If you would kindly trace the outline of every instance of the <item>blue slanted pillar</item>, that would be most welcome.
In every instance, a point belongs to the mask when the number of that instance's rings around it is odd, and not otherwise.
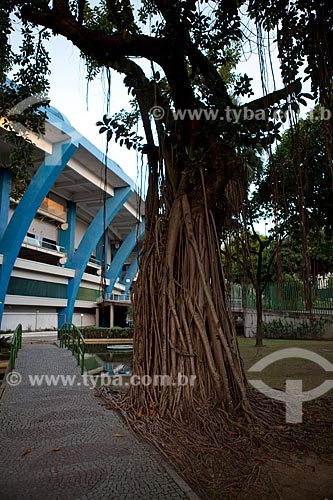
[[[129,293],[129,290],[136,275],[138,271],[138,256],[135,256],[127,270],[126,274],[124,278],[121,282],[125,287],[124,293],[127,294]]]
[[[135,226],[123,242],[121,246],[117,252],[106,274],[106,278],[110,279],[110,282],[105,292],[112,294],[114,286],[117,280],[117,278],[121,278],[122,269],[126,261],[132,252],[135,248],[137,244],[142,238],[144,234],[145,224],[144,218],[139,226]]]
[[[58,312],[66,315],[66,321],[71,323],[74,310],[75,302],[83,274],[92,253],[105,232],[105,228],[104,224],[108,226],[121,209],[133,192],[130,187],[124,187],[115,189],[114,196],[107,199],[104,207],[102,206],[90,224],[79,245],[72,258],[68,260],[66,267],[75,270],[75,277],[69,279],[67,290],[67,307]]]
[[[66,308],[59,308],[57,309],[58,319],[58,330],[60,330],[63,324],[67,322],[66,312]]]
[[[104,265],[104,272],[105,274],[107,268],[108,254],[108,229],[106,229],[104,233],[100,239],[96,247],[96,259],[101,262],[101,263],[102,269]]]

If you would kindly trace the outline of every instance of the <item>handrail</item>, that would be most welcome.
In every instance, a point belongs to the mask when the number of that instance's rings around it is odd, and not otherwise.
[[[32,246],[38,248],[55,251],[61,253],[66,253],[65,251],[65,247],[62,246],[55,242],[49,241],[43,241],[43,239],[35,238],[27,236],[26,235],[23,241],[23,245],[27,245]]]
[[[22,325],[20,324],[19,323],[14,332],[11,343],[11,348],[10,357],[9,368],[10,372],[14,370],[15,364],[19,349],[21,349],[22,345]]]
[[[102,262],[94,256],[91,256],[89,259],[88,265],[90,264],[94,264],[100,267],[101,267]]]
[[[123,294],[125,293],[120,294],[106,293],[105,295],[105,299],[113,301],[116,301],[121,302],[119,301],[127,302],[131,302],[131,296],[128,292],[128,294]]]
[[[72,323],[64,323],[61,327],[58,333],[58,338],[60,342],[60,348],[67,347],[77,358],[77,363],[81,368],[81,375],[85,374],[84,373],[84,358],[85,354],[86,344],[103,344],[106,342],[112,344],[114,340],[125,344],[132,343],[134,339],[113,339],[109,338],[85,339],[79,328]]]
[[[80,365],[81,371],[81,375],[85,374],[84,373],[84,367],[85,345],[85,340],[79,328],[72,323],[64,323],[60,329],[59,334],[60,346],[61,348],[66,347],[72,352],[72,355],[76,355],[77,360],[77,364]]]

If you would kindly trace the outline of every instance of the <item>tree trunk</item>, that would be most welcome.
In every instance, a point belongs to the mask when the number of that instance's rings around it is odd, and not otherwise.
[[[256,328],[256,346],[261,347],[263,346],[263,320],[262,299],[262,295],[261,291],[259,286],[259,288],[256,288],[256,311],[257,315]]]
[[[246,311],[247,309],[247,302],[248,288],[248,284],[243,282],[241,282],[241,306],[243,311]]]
[[[157,411],[162,416],[166,414],[181,418],[193,409],[193,405],[211,405],[220,407],[229,412],[236,408],[248,409],[245,379],[231,312],[226,303],[225,282],[221,264],[220,247],[212,214],[204,204],[191,206],[187,194],[177,197],[166,216],[157,218],[151,225],[146,237],[140,263],[140,272],[134,291],[134,348],[135,352],[133,373],[149,384],[140,384],[131,387],[130,396],[131,402],[137,411],[147,413]],[[182,385],[176,382],[185,376],[193,382]],[[155,383],[158,376],[164,376],[164,385]]]

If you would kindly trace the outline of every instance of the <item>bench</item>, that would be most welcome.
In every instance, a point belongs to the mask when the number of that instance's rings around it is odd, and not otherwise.
[[[7,367],[9,363],[9,360],[4,360],[6,361],[0,361],[0,373],[2,374],[6,372]]]
[[[127,339],[129,338],[124,339],[114,338],[109,339],[103,338],[93,338],[89,339],[85,339],[85,344],[93,345],[96,344],[103,344],[114,345],[131,344],[133,343],[133,339]]]

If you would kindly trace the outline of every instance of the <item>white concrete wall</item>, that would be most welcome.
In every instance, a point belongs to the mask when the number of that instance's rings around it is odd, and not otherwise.
[[[76,312],[74,310],[73,318],[73,322],[76,326],[80,328],[82,324],[82,326],[95,326],[96,324],[96,316],[95,311],[91,312],[90,311]],[[81,314],[83,314],[82,318]]]
[[[41,236],[55,241],[58,242],[58,229],[56,223],[52,224],[52,223],[46,221],[42,221],[38,219],[33,219],[33,220],[27,232]]]
[[[29,228],[27,232],[34,234],[39,235],[44,237],[58,242],[58,227],[56,222],[52,223],[45,220],[43,221],[37,218],[34,218],[31,223]],[[14,213],[14,208],[10,208],[9,213],[9,221]]]
[[[2,331],[15,329],[18,323],[22,324],[24,330],[39,330],[57,328],[58,322],[57,308],[65,308],[67,303],[66,299],[61,299],[33,296],[7,295],[5,302],[5,310],[1,326]],[[69,277],[75,276],[73,270],[38,262],[30,261],[23,259],[16,259],[15,266],[12,276],[43,281],[49,281],[67,285]],[[81,314],[83,314],[82,321],[82,326],[89,326],[97,324],[95,314],[95,301],[83,301],[77,300],[75,304],[75,309],[73,319],[73,323],[80,327],[81,323]],[[91,275],[84,273],[81,285],[87,288],[95,290],[99,290],[100,284],[100,277]],[[65,322],[65,318],[61,318],[61,322]]]
[[[34,307],[22,306],[10,306],[10,308],[7,307],[4,313],[1,328],[3,331],[10,330],[14,330],[19,323],[22,323],[23,330],[30,331],[56,329],[58,328],[58,314],[56,308],[35,306]],[[73,315],[73,323],[80,328],[81,324],[81,314],[83,314],[82,321],[82,326],[89,326],[96,325],[96,320],[95,309],[90,309],[84,310],[80,309],[79,311],[75,311]],[[62,323],[65,318],[60,318]]]
[[[21,323],[24,330],[31,330],[29,331],[41,330],[57,328],[58,321],[58,317],[56,308],[19,306],[12,306],[6,309],[3,316],[2,325],[2,330],[14,330],[19,323]]]
[[[288,311],[263,311],[263,323],[269,323],[275,320],[279,320],[297,325],[301,325],[305,321],[309,319],[309,314],[307,313]],[[247,309],[244,313],[244,333],[245,337],[256,337],[256,327],[257,315],[255,310]],[[318,319],[328,320],[323,329],[323,338],[333,338],[333,320],[332,315],[325,314],[321,315],[313,314],[313,318]]]

